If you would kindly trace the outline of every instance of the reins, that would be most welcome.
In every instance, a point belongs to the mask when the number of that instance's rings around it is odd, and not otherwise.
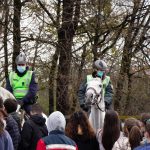
[[[102,100],[102,96],[99,101],[99,102],[97,101],[99,96],[100,96],[101,92],[100,94],[98,93],[97,92],[93,87],[89,87],[88,89],[87,87],[86,93],[89,89],[93,90],[96,96],[95,95],[94,101],[96,98],[96,102],[95,100],[93,104],[92,102],[91,105],[95,105],[96,104],[97,107],[100,111],[105,112],[105,108],[103,111],[103,109],[99,107],[99,105]]]

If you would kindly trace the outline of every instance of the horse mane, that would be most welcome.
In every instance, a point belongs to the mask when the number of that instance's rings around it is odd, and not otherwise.
[[[97,77],[95,78],[91,79],[93,80],[88,81],[87,86],[93,86],[102,84],[102,82],[101,78]]]

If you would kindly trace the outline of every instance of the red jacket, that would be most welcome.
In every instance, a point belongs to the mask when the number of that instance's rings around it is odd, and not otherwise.
[[[68,137],[64,135],[64,132],[56,130],[55,131],[51,131],[49,135],[49,136],[46,137],[39,140],[37,146],[36,150],[78,150],[77,146],[73,140]]]

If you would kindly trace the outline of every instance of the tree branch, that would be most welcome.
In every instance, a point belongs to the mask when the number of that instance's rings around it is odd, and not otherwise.
[[[56,26],[57,28],[57,23],[54,19],[52,15],[47,9],[44,5],[40,0],[37,0],[37,2],[41,7],[47,14],[52,21],[55,27]]]

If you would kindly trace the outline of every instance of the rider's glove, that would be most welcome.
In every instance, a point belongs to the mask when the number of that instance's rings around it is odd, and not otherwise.
[[[109,110],[108,109],[110,108],[110,104],[106,101],[105,102],[105,109]]]
[[[24,104],[25,103],[21,100],[17,100],[17,102],[22,108]]]
[[[86,112],[88,112],[89,108],[87,105],[83,104],[81,104],[80,107]]]

